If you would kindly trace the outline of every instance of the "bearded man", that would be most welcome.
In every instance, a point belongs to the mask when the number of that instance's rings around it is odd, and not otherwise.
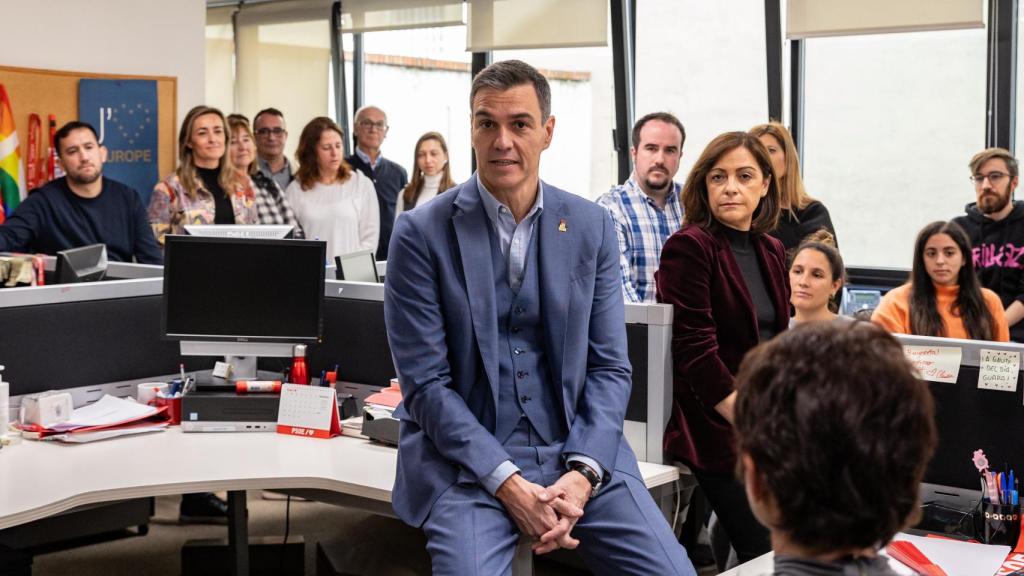
[[[1013,194],[1018,184],[1018,162],[1008,150],[1001,148],[989,148],[973,156],[969,164],[977,201],[965,206],[966,215],[954,219],[969,235],[973,248],[973,262],[983,286],[996,292],[1002,301],[1013,341],[1024,342],[1024,269],[1024,202],[1013,200]]]
[[[147,220],[145,207],[138,192],[129,186],[102,176],[102,168],[107,155],[107,149],[99,144],[95,129],[87,123],[74,121],[66,124],[56,132],[54,140],[61,166],[67,176],[56,179],[31,192],[0,227],[0,252],[6,251],[55,254],[59,251],[99,243],[106,244],[108,260],[151,264],[163,264],[162,253]]]

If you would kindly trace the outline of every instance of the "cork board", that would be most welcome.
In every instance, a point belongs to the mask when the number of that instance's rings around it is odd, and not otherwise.
[[[42,136],[45,150],[49,132],[47,118],[50,113],[55,115],[58,128],[67,122],[78,118],[78,81],[83,78],[104,79],[155,80],[157,84],[158,114],[158,165],[161,176],[169,174],[176,166],[177,106],[177,77],[103,74],[35,69],[0,66],[0,81],[6,88],[11,104],[20,143],[24,147],[27,142],[29,115],[34,113],[40,116],[42,123]]]

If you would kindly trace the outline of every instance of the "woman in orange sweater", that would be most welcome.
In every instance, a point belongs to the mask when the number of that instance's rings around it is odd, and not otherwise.
[[[872,315],[872,320],[892,332],[916,335],[1009,342],[1009,329],[999,297],[992,291],[981,287],[974,270],[970,242],[962,227],[952,222],[937,221],[926,226],[917,237],[910,282],[888,292]]]

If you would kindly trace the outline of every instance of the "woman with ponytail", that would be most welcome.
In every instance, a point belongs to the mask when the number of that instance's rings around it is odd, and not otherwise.
[[[789,279],[791,291],[791,303],[795,312],[790,321],[790,327],[813,321],[850,321],[851,317],[838,315],[839,293],[842,289],[845,279],[845,270],[842,258],[835,245],[834,237],[827,229],[823,228],[811,234],[797,247],[789,268]]]

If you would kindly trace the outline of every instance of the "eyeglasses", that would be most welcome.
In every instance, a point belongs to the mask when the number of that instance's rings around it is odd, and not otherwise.
[[[366,130],[374,129],[375,128],[382,131],[386,130],[388,127],[385,121],[378,121],[376,122],[368,120],[361,120],[358,122],[358,126]]]
[[[976,185],[981,185],[987,178],[992,185],[997,185],[1005,178],[1010,176],[1006,173],[995,171],[987,174],[975,174],[970,176],[970,180]]]
[[[254,131],[257,136],[264,137],[271,135],[279,137],[285,134],[286,132],[285,128],[277,127],[272,128],[263,127]]]

